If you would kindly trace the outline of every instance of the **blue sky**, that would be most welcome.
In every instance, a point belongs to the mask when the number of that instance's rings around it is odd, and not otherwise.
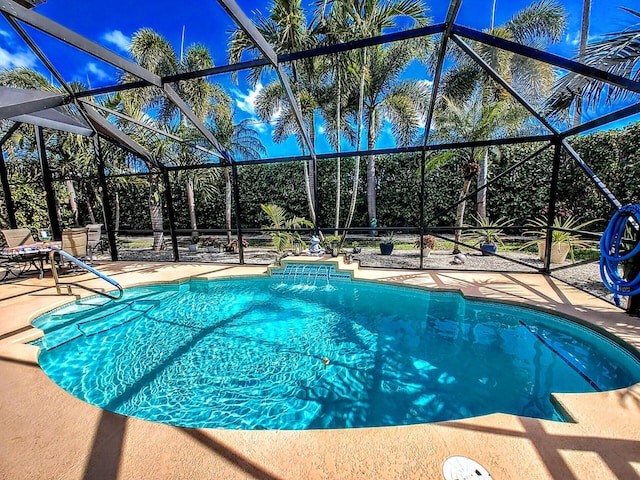
[[[203,43],[211,50],[216,66],[228,63],[226,56],[228,32],[234,28],[234,23],[216,2],[197,2],[197,8],[176,8],[176,3],[163,0],[149,1],[111,0],[107,2],[81,2],[74,0],[50,0],[37,7],[35,11],[126,57],[128,44],[133,33],[143,27],[149,27],[163,34],[179,52],[184,28],[184,44]],[[115,84],[117,70],[105,63],[30,28],[26,28],[67,81],[79,80],[93,87]],[[623,6],[638,10],[638,0],[592,0],[590,38],[596,38],[603,33],[617,31],[629,26],[633,17],[616,7]],[[26,66],[46,73],[45,69],[5,19],[0,18],[0,68]],[[568,27],[562,43],[552,47],[550,51],[569,57],[575,56],[579,35],[582,0],[563,0],[563,4],[569,13]],[[242,78],[239,85],[232,84],[228,75],[212,79],[228,88],[236,103],[237,119],[250,118],[254,115],[253,102],[260,86],[248,85]],[[490,27],[492,0],[463,0],[457,22],[463,25],[480,29]],[[518,10],[531,2],[524,0],[497,0],[495,24],[504,23]],[[284,146],[274,145],[270,140],[270,125],[257,124],[270,156],[291,155],[292,141]],[[448,1],[427,2],[435,23],[443,22],[448,6]],[[268,2],[238,0],[239,4],[251,18],[252,12],[259,9],[265,14],[268,10]],[[410,75],[420,78],[421,70],[413,68]],[[386,145],[389,140],[382,138],[377,146]],[[318,151],[325,150],[320,144]]]

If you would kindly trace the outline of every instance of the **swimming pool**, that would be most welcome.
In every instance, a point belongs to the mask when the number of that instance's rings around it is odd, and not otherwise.
[[[321,276],[312,282],[291,283],[291,279],[262,277],[189,282],[127,289],[122,300],[116,301],[95,297],[52,311],[33,322],[45,331],[38,360],[42,368],[60,386],[82,400],[121,414],[179,426],[242,429],[304,429],[402,425],[457,419],[498,412],[560,420],[549,398],[551,392],[586,392],[622,388],[640,381],[640,361],[631,353],[589,329],[548,314],[513,306],[469,300],[455,293],[439,292],[356,281],[330,281]]]

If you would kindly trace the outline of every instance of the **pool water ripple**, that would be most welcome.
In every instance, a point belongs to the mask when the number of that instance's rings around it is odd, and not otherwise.
[[[94,299],[41,316],[33,324],[46,331],[39,362],[45,372],[64,389],[90,403],[118,413],[179,426],[242,429],[300,429],[403,425],[455,419],[500,412],[550,419],[558,418],[549,399],[551,392],[594,392],[585,375],[604,390],[626,387],[640,380],[640,363],[635,356],[596,333],[557,317],[525,308],[467,300],[457,294],[353,281],[317,286],[291,286],[278,279],[260,277],[141,287],[126,290],[122,300],[93,309],[87,307]],[[107,309],[113,310],[111,317],[103,317]],[[72,332],[59,335],[62,328]]]

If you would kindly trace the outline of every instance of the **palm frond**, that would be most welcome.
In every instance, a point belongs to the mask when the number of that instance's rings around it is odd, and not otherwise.
[[[605,35],[599,40],[589,43],[585,51],[585,64],[607,72],[622,76],[640,82],[640,29],[637,24],[618,32],[610,33]],[[612,86],[604,82],[570,72],[557,82],[553,93],[546,102],[546,107],[549,114],[559,116],[573,105],[576,98],[582,98],[587,108],[594,107],[603,101],[609,104],[619,101],[623,101],[638,97],[638,94],[619,87]],[[622,9],[635,17],[640,18],[639,12],[626,8]]]
[[[535,44],[542,48],[546,45],[556,43],[560,41],[567,25],[567,13],[564,7],[554,0],[539,0],[521,10],[509,21],[505,25],[510,31],[515,41],[522,44],[532,46]]]

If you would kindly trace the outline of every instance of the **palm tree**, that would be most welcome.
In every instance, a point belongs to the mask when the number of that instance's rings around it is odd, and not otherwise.
[[[119,174],[129,173],[131,169],[128,168],[127,161],[128,157],[127,153],[117,146],[109,142],[103,142],[101,150],[105,163],[106,168],[111,172],[108,181],[112,187],[111,191],[114,197],[114,208],[113,213],[114,219],[114,229],[117,233],[120,229],[120,218],[121,214],[120,191],[124,191],[133,186],[146,184],[145,180],[138,176],[120,176]],[[104,223],[108,224],[104,209],[102,205]]]
[[[130,44],[130,55],[139,64],[153,73],[164,76],[213,67],[213,60],[205,46],[196,44],[188,47],[180,58],[171,45],[164,37],[150,29],[144,28],[135,33]],[[203,77],[181,81],[174,86],[179,95],[190,107],[198,118],[204,121],[213,114],[213,107],[216,103],[230,105],[231,100],[220,87],[210,83]],[[167,128],[177,121],[186,132],[186,119],[175,105],[156,87],[137,89],[121,93],[126,111],[146,108],[150,111],[156,111],[160,122]],[[197,235],[194,188],[195,182],[193,171],[183,175],[187,195],[192,234]],[[177,157],[187,164],[191,164],[193,153],[183,152]],[[122,79],[128,82],[130,75],[125,74]],[[151,210],[157,215],[158,208]],[[161,246],[154,243],[154,249]],[[156,218],[155,223],[159,223]]]
[[[472,43],[471,47],[534,108],[541,109],[552,88],[555,77],[554,69],[547,64],[522,56],[481,44]],[[519,11],[505,24],[492,28],[488,33],[503,38],[540,49],[559,41],[566,26],[567,14],[563,7],[554,0],[539,0]],[[443,77],[442,94],[464,102],[476,95],[479,87],[485,102],[501,101],[510,98],[507,92],[498,84],[472,59],[456,51],[455,55],[456,65]],[[486,186],[488,175],[488,151],[484,153],[478,178],[477,217],[486,218]],[[523,115],[522,119],[525,123],[530,117]],[[538,124],[530,123],[531,128]]]
[[[434,135],[439,140],[448,142],[473,141],[502,136],[514,133],[521,126],[522,118],[522,112],[512,100],[506,99],[489,103],[485,101],[482,95],[482,90],[478,88],[475,94],[464,102],[447,97],[442,97],[436,115],[436,120],[438,128]],[[456,158],[461,158],[464,163],[462,170],[463,180],[463,186],[460,193],[456,211],[456,219],[454,237],[454,254],[460,252],[459,247],[466,205],[466,198],[472,181],[477,175],[481,168],[480,164],[488,153],[485,147],[472,147],[467,149],[443,152],[429,159],[425,165],[425,171],[431,171]]]
[[[385,56],[378,53],[386,50],[381,47],[366,47],[359,51],[348,54],[348,68],[356,81],[353,85],[358,85],[358,98],[356,118],[356,142],[359,151],[363,127],[367,126],[367,145],[373,145],[380,132],[381,110],[391,111],[392,102],[382,102],[383,97],[393,91],[392,85],[402,71],[413,57],[409,55],[409,59],[406,64],[393,65],[393,58],[387,58],[388,65],[378,63]],[[412,20],[416,26],[426,25],[431,21],[427,14],[427,9],[421,0],[384,0],[380,2],[351,0],[329,2],[330,18],[339,19],[337,24],[348,27],[348,37],[343,40],[354,40],[381,35],[385,29],[395,27],[398,19],[402,16]],[[375,218],[376,192],[375,157],[371,156],[367,158],[367,202],[370,222]],[[356,155],[351,202],[345,228],[349,228],[355,211],[356,197],[358,189],[360,157]],[[397,53],[402,50],[401,43],[388,48]],[[322,6],[321,14],[324,15],[326,1]],[[381,67],[392,67],[389,71],[381,70]],[[404,113],[410,113],[407,108]]]
[[[72,174],[76,176],[91,175],[93,162],[92,149],[91,143],[80,135],[61,132],[53,132],[45,131],[45,140],[52,168],[62,177],[66,177]],[[22,67],[20,68],[0,71],[0,85],[25,89],[63,93],[65,90],[52,84],[40,72]],[[67,178],[64,182],[73,224],[79,225],[79,211],[77,199],[80,195],[87,200],[87,205],[91,214],[90,189],[87,188],[85,192],[78,192],[73,180]],[[86,90],[85,86],[77,82],[72,82],[68,87],[75,92]],[[62,221],[62,213],[56,197],[58,216]],[[18,139],[21,132],[14,134],[14,140]],[[32,136],[31,132],[26,134]]]
[[[591,0],[583,0],[583,5],[579,46],[578,61],[584,64],[588,37],[590,20]],[[578,97],[576,100],[576,104],[574,109],[573,122],[573,127],[578,126],[581,122],[582,100]]]
[[[317,45],[317,39],[309,26],[300,0],[272,0],[268,16],[256,15],[254,22],[258,30],[273,47],[276,53],[289,53],[311,48]],[[272,82],[265,87],[257,100],[257,114],[264,121],[271,121],[277,111],[278,113],[273,133],[274,141],[281,142],[290,135],[295,135],[302,152],[306,151],[302,132],[284,90],[279,82]],[[293,81],[292,87],[297,101],[301,109],[303,118],[309,131],[309,136],[312,146],[315,140],[315,112],[318,105],[314,91],[320,83],[318,71],[323,62],[318,58],[307,58],[292,63],[288,66],[289,74]],[[237,63],[245,53],[252,55],[259,55],[257,47],[241,28],[237,28],[232,34],[228,51],[229,63]],[[303,161],[305,186],[311,221],[316,224],[315,203],[316,199],[315,184],[315,166]],[[249,78],[254,85],[258,83],[265,67],[260,66],[253,69]]]
[[[323,122],[329,132],[335,131],[335,135],[328,134],[329,143],[339,155],[344,131],[349,137],[350,129],[346,128],[345,95],[344,79],[347,75],[347,70],[343,52],[339,53],[329,56],[328,75],[328,87],[325,91],[326,97],[320,103],[320,112],[323,117]],[[326,8],[327,1],[324,1],[322,5],[318,5],[315,13],[313,29],[318,36],[322,37],[321,45],[329,45],[345,42],[348,37],[349,27],[345,22],[347,17],[339,17],[334,14],[334,10],[327,15]],[[340,155],[335,158],[336,166],[336,174],[335,181],[336,185],[334,219],[334,235],[338,236],[338,229],[340,225],[342,169]],[[349,139],[351,144],[355,142],[352,134]]]
[[[205,169],[196,169],[178,170],[176,174],[176,182],[186,184],[185,190],[191,226],[191,236],[198,236],[198,227],[195,208],[196,202],[196,191],[204,203],[212,202],[216,195],[216,185],[219,171],[217,169],[207,168]],[[208,161],[208,157],[204,152],[194,149],[190,146],[185,144],[175,145],[172,150],[174,153],[164,165],[171,164],[186,166],[190,166],[200,165]],[[202,138],[196,129],[181,124],[176,127],[167,129],[172,133],[186,140],[196,143]]]
[[[272,204],[261,204],[260,207],[268,217],[271,223],[267,226],[263,227],[263,232],[271,237],[275,248],[278,253],[282,253],[286,248],[291,246],[294,239],[301,237],[294,231],[304,227],[313,227],[313,223],[301,217],[294,216],[288,217],[284,209],[278,205]],[[294,233],[290,233],[291,229]]]
[[[400,81],[399,77],[418,53],[417,42],[399,42],[387,47],[370,48],[370,74],[365,86],[365,95],[364,106],[367,131],[367,150],[373,150],[381,133],[384,119],[389,122],[398,146],[407,146],[412,144],[418,131],[422,113],[426,111],[430,90],[425,82],[409,80]],[[375,155],[367,156],[367,205],[370,222],[376,217],[376,190]]]
[[[239,123],[233,123],[233,115],[231,111],[226,110],[218,115],[215,124],[210,126],[211,131],[221,144],[234,159],[241,160],[247,160],[260,158],[266,151],[261,141],[258,134],[250,125],[251,121],[248,119],[243,120]],[[231,220],[232,190],[231,177],[229,173],[229,167],[225,166],[223,170],[225,182],[225,222],[227,234],[227,244],[231,243]]]
[[[606,34],[600,39],[588,44],[584,52],[584,63],[607,72],[635,80],[640,82],[640,23],[636,23],[620,31]],[[638,95],[620,87],[611,86],[603,82],[570,72],[559,80],[556,85],[553,94],[547,103],[548,114],[561,117],[573,106],[578,109],[576,102],[579,98],[586,103],[587,108],[592,108],[598,105],[604,97],[607,103],[627,100]],[[636,21],[640,20],[640,12],[624,7],[619,7],[633,16]]]

